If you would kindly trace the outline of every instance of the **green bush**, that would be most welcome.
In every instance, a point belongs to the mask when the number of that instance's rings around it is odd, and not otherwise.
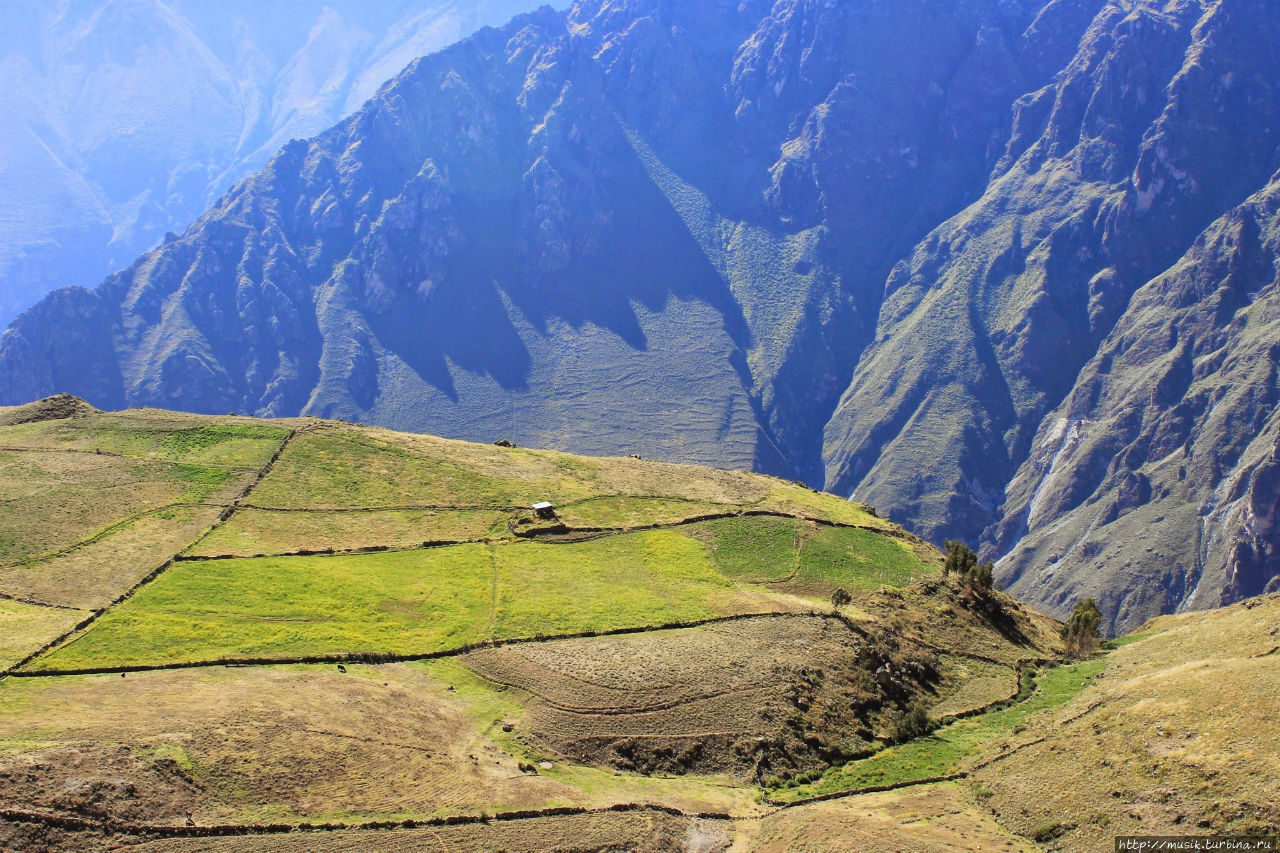
[[[1062,835],[1067,831],[1068,827],[1056,821],[1051,821],[1038,825],[1032,835],[1033,840],[1039,843],[1043,843],[1054,840]]]
[[[892,733],[892,738],[895,743],[902,743],[931,734],[938,727],[938,723],[929,716],[927,706],[923,697],[916,697],[895,723]]]

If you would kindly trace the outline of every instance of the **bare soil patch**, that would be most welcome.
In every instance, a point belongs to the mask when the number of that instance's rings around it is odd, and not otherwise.
[[[188,812],[198,824],[314,819],[354,820],[522,808],[575,799],[574,790],[544,777],[520,772],[516,760],[475,729],[471,719],[447,691],[423,670],[407,666],[351,667],[343,674],[334,667],[239,668],[5,682],[0,701],[0,807],[183,823]],[[64,796],[68,790],[102,791],[88,806]],[[191,782],[173,787],[174,766]]]
[[[613,637],[569,640],[476,651],[461,660],[489,680],[527,692],[529,736],[546,749],[588,763],[644,772],[729,773],[754,778],[812,768],[868,749],[873,732],[890,708],[923,685],[924,673],[897,672],[892,680],[876,678],[875,672],[890,656],[838,621],[820,617],[762,617],[695,628]]]

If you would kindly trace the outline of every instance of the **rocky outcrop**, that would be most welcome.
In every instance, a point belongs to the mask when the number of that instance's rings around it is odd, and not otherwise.
[[[0,425],[5,426],[81,417],[97,413],[101,411],[82,400],[69,394],[57,394],[39,401],[19,406],[0,408]]]

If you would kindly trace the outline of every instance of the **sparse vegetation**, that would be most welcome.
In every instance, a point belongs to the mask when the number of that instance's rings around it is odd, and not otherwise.
[[[1057,821],[1048,821],[1037,826],[1032,834],[1032,839],[1039,843],[1046,843],[1060,837],[1068,828]]]

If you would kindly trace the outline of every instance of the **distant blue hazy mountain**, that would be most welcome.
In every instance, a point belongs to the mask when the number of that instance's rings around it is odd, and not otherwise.
[[[544,0],[1,0],[0,5],[0,225],[0,325],[52,288],[72,284],[92,285],[157,243],[166,231],[180,231],[238,179],[258,168],[289,138],[311,136],[350,113],[417,56],[433,52],[486,25],[502,23]]]
[[[1114,629],[1131,629],[1160,612],[1210,606],[1280,588],[1280,30],[1272,0],[576,0],[568,11],[535,10],[411,64],[350,117],[305,141],[290,142],[183,231],[96,287],[60,289],[21,315],[0,338],[0,406],[69,391],[103,407],[149,405],[216,413],[317,414],[466,438],[752,467],[865,500],[934,542],[958,537],[977,543],[1015,594],[1063,616],[1079,596],[1095,596]],[[238,120],[172,128],[153,108],[102,110],[116,87],[102,74],[74,102],[96,153],[81,173],[122,188],[144,220],[154,198],[220,190],[230,172],[178,173],[162,188],[129,185],[126,167],[163,130],[201,164],[214,143],[253,158],[311,120],[314,99],[345,100],[348,26],[317,23],[308,50],[276,53],[231,33],[221,45],[175,53],[171,35],[152,39],[181,86],[148,89],[146,98],[205,100]],[[281,68],[271,101],[256,103],[231,83],[258,67]],[[50,211],[93,195],[68,180]],[[240,65],[216,65],[214,51],[246,57]]]

